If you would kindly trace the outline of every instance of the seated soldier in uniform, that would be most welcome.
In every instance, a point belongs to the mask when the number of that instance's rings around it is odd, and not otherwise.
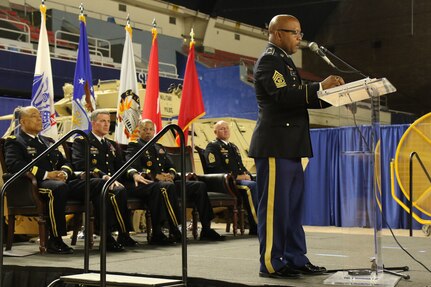
[[[229,124],[225,121],[221,120],[214,125],[214,132],[216,136],[216,139],[208,144],[205,150],[205,158],[208,169],[210,173],[232,173],[235,178],[237,183],[237,187],[242,194],[243,202],[248,214],[249,230],[249,234],[253,235],[257,235],[257,197],[256,182],[252,180],[252,177],[250,173],[243,164],[240,152],[237,146],[231,142],[229,142],[230,134]]]
[[[141,158],[134,163],[132,173],[137,171],[146,173],[150,175],[154,181],[162,183],[169,189],[179,190],[180,181],[175,181],[176,172],[170,159],[166,156],[166,152],[163,146],[156,143],[147,150]],[[211,228],[211,221],[214,217],[211,205],[209,201],[206,184],[200,181],[186,181],[186,193],[187,201],[194,203],[198,211],[202,227],[200,235],[200,240],[220,241],[226,238],[218,234],[215,230]],[[139,126],[139,134],[140,138],[135,142],[130,142],[126,154],[126,159],[130,158],[154,137],[155,133],[154,124],[150,119],[145,119],[140,121]],[[175,191],[174,196],[170,196],[167,204],[171,205],[173,212],[169,212],[171,225],[177,228],[178,224],[179,209],[178,196],[181,195]]]
[[[94,110],[90,117],[92,126],[92,130],[88,135],[89,139],[90,157],[90,169],[92,176],[102,179],[105,183],[123,164],[122,156],[117,144],[105,137],[109,133],[110,121],[110,112],[102,110]],[[124,250],[124,246],[131,247],[138,245],[137,242],[130,237],[129,232],[132,228],[127,209],[127,193],[123,185],[119,181],[115,181],[109,188],[108,197],[108,201],[112,207],[108,209],[108,227],[107,250],[114,251],[120,251]],[[76,170],[85,170],[85,143],[83,137],[76,137],[72,146],[72,163]],[[111,232],[118,228],[119,233],[117,241],[112,237]],[[116,220],[112,219],[113,215],[111,210],[112,208]],[[96,209],[96,214],[100,212]],[[116,227],[111,223],[116,223]]]
[[[66,231],[65,208],[67,199],[79,195],[84,199],[85,187],[85,181],[75,177],[71,164],[67,161],[59,150],[55,149],[42,159],[30,170],[36,178],[41,195],[48,201],[49,231],[49,238],[47,244],[47,252],[58,254],[68,254],[73,253],[73,249],[63,242],[62,236],[66,235]],[[38,134],[42,131],[42,121],[40,113],[36,107],[29,106],[19,109],[20,132],[15,136],[11,136],[6,139],[5,146],[5,159],[7,168],[10,172],[15,173],[19,171],[43,152],[54,143],[53,139]],[[103,187],[103,182],[94,179],[90,184],[91,189],[97,196]]]

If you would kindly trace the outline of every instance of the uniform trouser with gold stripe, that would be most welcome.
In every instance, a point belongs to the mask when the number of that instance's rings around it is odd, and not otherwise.
[[[107,200],[107,213],[103,220],[100,216],[101,206],[101,197],[100,197],[102,189],[105,183],[105,180],[98,178],[90,178],[90,199],[93,205],[96,222],[96,230],[100,228],[102,223],[107,224],[107,231],[112,231],[117,230],[124,233],[131,230],[131,225],[129,217],[127,215],[127,196],[125,188],[117,188],[108,191]],[[85,180],[76,179],[76,180],[71,181],[71,185],[70,198],[76,200],[84,201],[85,191]]]
[[[186,181],[186,194],[187,206],[194,206],[197,210],[199,214],[199,218],[203,229],[209,229],[211,225],[211,221],[214,217],[213,211],[210,203],[208,195],[207,186],[204,182],[200,181]],[[181,195],[181,181],[175,181],[177,196],[180,197]]]
[[[65,207],[68,195],[69,189],[69,185],[61,181],[51,180],[44,180],[38,183],[39,191],[43,197],[47,200],[47,211],[49,218],[49,224],[50,236],[57,237],[66,235]]]
[[[260,243],[260,271],[265,272],[272,273],[281,269],[287,264],[298,266],[302,266],[309,262],[306,256],[306,249],[305,234],[302,225],[303,194],[304,192],[304,176],[300,159],[266,158],[255,158],[256,169],[257,173],[257,185],[259,205],[258,206],[258,231]]]
[[[158,181],[151,184],[151,188],[157,192],[162,196],[163,205],[161,206],[163,211],[160,215],[160,223],[163,222],[168,221],[170,226],[171,230],[175,230],[180,223],[180,212],[179,203],[175,189],[175,184],[171,182],[166,182]],[[153,225],[154,230],[156,234],[161,226]]]
[[[133,197],[141,199],[145,204],[147,209],[151,215],[151,220],[153,228],[153,232],[157,234],[161,233],[161,227],[163,224],[163,222],[167,220],[165,201],[164,197],[161,191],[161,186],[158,182],[154,182],[149,184],[143,184],[141,183],[136,187],[133,181],[129,181],[126,186],[129,197]]]
[[[236,180],[237,188],[241,193],[243,205],[247,212],[250,231],[257,232],[257,207],[258,203],[257,192],[257,186],[255,181],[247,180]]]

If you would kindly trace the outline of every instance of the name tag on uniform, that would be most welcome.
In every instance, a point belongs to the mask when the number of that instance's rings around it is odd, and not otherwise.
[[[91,155],[95,155],[99,154],[99,150],[95,147],[90,147],[90,153]]]

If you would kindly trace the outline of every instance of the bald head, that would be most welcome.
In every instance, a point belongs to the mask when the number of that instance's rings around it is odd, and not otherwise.
[[[32,135],[37,135],[42,129],[42,121],[40,113],[38,109],[32,106],[27,106],[20,109],[19,114],[21,129],[25,132]]]
[[[300,35],[301,31],[301,27],[298,19],[295,16],[284,14],[273,16],[270,22],[268,30],[269,34],[269,42],[270,42],[283,49],[286,53],[291,54],[295,53],[297,51],[299,43],[301,39]]]
[[[218,121],[214,126],[214,132],[217,138],[221,140],[228,141],[230,137],[230,130],[229,125],[226,121],[220,120],[222,121]]]

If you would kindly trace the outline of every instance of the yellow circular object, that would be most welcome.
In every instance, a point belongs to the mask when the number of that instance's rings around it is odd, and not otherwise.
[[[431,113],[428,113],[413,123],[406,131],[399,142],[396,152],[394,164],[396,177],[401,190],[406,198],[410,201],[410,196],[409,192],[410,186],[410,175],[409,173],[410,159],[411,154],[415,152],[423,163],[425,170],[421,167],[418,159],[414,156],[412,161],[413,171],[413,191],[412,198],[414,207],[430,217],[431,215],[431,181],[424,170],[431,174]]]

